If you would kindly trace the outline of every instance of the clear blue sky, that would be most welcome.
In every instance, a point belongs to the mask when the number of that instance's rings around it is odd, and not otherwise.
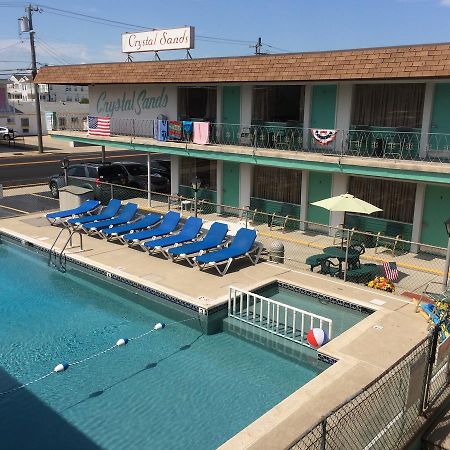
[[[143,31],[138,28],[124,25],[112,26],[66,17],[67,13],[50,9],[46,6],[151,28],[167,28],[188,25],[195,25],[197,38],[196,47],[192,52],[193,57],[240,55],[249,55],[254,51],[248,46],[261,35],[263,43],[271,46],[263,47],[263,51],[274,53],[281,49],[293,52],[439,42],[449,42],[450,0],[325,0],[313,2],[309,0],[171,0],[166,2],[146,0],[119,1],[115,0],[43,0],[42,12],[34,13],[33,18],[37,39],[37,60],[42,63],[54,64],[69,63],[86,63],[108,61],[125,61],[125,56],[120,51],[120,34],[127,31]],[[28,68],[29,55],[28,36],[24,35],[22,44],[18,43],[18,17],[24,14],[24,3],[0,1],[0,73],[6,69]],[[163,60],[184,57],[180,52],[160,53]],[[140,54],[135,60],[152,59],[154,54]],[[208,39],[207,37],[244,41],[236,43]]]

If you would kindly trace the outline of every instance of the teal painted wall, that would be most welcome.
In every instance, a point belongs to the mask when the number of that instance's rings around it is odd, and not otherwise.
[[[308,197],[308,204],[316,201],[331,197],[332,175],[328,173],[311,171],[309,174]],[[328,225],[329,223],[329,211],[316,206],[312,206],[309,204],[307,214],[307,220],[313,222]]]
[[[450,188],[448,187],[433,185],[427,185],[425,195],[421,237],[420,242],[427,244],[444,247],[447,248],[448,237],[445,231],[444,223],[450,216]]]
[[[318,128],[333,129],[335,126],[336,100],[337,92],[337,85],[313,85],[311,112],[311,119],[310,128]]]
[[[436,84],[434,90],[432,114],[430,133],[450,133],[450,83],[444,83],[442,84]]]
[[[223,199],[222,201],[224,205],[238,207],[239,205],[239,198],[240,178],[239,163],[232,162],[228,161],[223,161]]]

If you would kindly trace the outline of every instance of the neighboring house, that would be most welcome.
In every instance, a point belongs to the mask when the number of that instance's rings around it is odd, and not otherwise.
[[[67,129],[67,130],[83,128],[85,122],[88,114],[89,105],[76,103],[41,102],[41,121],[43,134],[47,134],[47,131],[53,129]],[[36,107],[34,102],[21,102],[14,105],[14,112],[8,115],[8,127],[13,129],[16,135],[37,135]]]
[[[272,55],[126,63],[88,64],[65,67],[42,67],[35,80],[39,83],[90,85],[90,115],[111,116],[111,127],[115,148],[129,149],[134,135],[145,136],[131,147],[146,152],[163,152],[171,155],[171,185],[174,193],[191,194],[190,181],[195,174],[201,179],[210,199],[220,204],[243,207],[293,216],[319,224],[336,226],[344,220],[344,213],[332,213],[310,205],[313,201],[348,192],[379,206],[384,211],[371,216],[346,215],[347,220],[363,230],[388,232],[389,228],[401,229],[404,238],[431,245],[446,247],[448,238],[443,225],[450,213],[450,44],[434,44],[398,47]],[[210,145],[158,141],[152,138],[151,120],[165,115],[170,120],[204,120],[209,122]],[[88,136],[82,132],[65,134],[62,129],[54,133],[61,139],[103,145],[109,138]],[[338,130],[334,140],[320,144],[312,137],[313,129]]]
[[[44,84],[39,84],[40,101],[57,102],[77,102],[84,101],[89,99],[88,86],[59,85]],[[34,101],[34,91],[32,79],[28,76],[16,76],[14,75],[10,77],[8,87],[8,99],[12,102],[27,102]]]

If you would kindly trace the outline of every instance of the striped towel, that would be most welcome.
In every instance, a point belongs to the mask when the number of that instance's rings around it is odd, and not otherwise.
[[[166,141],[167,139],[167,134],[168,122],[165,120],[155,120],[154,123],[154,139],[158,140],[159,141]]]
[[[386,277],[389,281],[393,281],[393,282],[398,280],[399,273],[398,272],[397,266],[395,262],[384,262],[383,265]]]
[[[168,130],[167,139],[170,140],[179,140],[181,139],[182,131],[182,123],[178,121],[169,121],[168,124]]]

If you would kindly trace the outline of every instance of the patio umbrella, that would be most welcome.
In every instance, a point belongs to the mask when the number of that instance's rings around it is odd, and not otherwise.
[[[341,195],[329,198],[311,203],[311,205],[317,206],[331,211],[350,212],[368,214],[372,214],[372,213],[381,211],[383,210],[350,194],[346,193]]]

